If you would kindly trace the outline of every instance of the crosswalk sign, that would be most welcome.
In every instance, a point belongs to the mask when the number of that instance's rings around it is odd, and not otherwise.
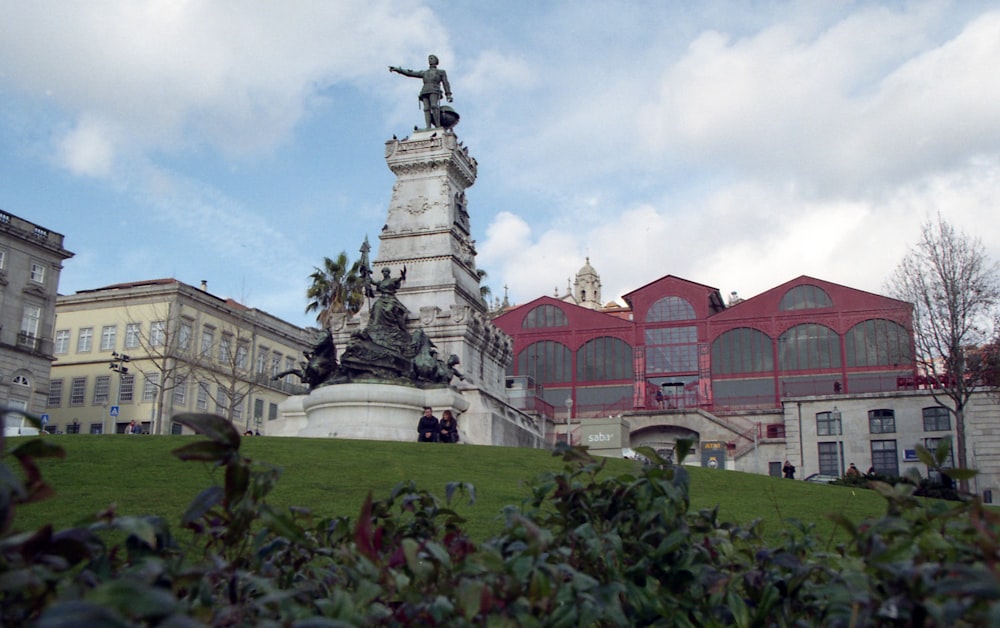
[[[116,405],[110,407],[110,416],[112,417],[116,417],[119,415],[120,407]]]

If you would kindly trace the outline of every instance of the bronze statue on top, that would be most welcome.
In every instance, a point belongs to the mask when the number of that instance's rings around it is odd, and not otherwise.
[[[426,128],[450,128],[457,124],[459,116],[449,107],[440,105],[442,92],[449,103],[453,101],[452,95],[446,72],[438,67],[439,59],[434,55],[429,55],[428,60],[429,66],[428,70],[410,70],[397,66],[389,66],[389,71],[408,77],[419,78],[423,79],[423,86],[419,95],[419,99],[423,105]]]

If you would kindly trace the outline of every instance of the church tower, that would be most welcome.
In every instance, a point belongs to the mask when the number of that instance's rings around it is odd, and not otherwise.
[[[602,307],[601,298],[601,283],[599,275],[591,265],[588,256],[584,265],[578,272],[574,281],[574,296],[577,304],[583,307],[594,310],[598,310]]]

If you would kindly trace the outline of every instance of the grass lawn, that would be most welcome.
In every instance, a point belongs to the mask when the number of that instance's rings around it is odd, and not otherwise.
[[[269,501],[274,505],[307,507],[320,516],[345,515],[355,517],[369,490],[376,499],[386,497],[397,483],[408,480],[444,499],[446,483],[453,481],[469,482],[476,487],[476,504],[460,497],[453,506],[467,520],[466,529],[474,538],[484,539],[501,530],[500,513],[504,505],[519,504],[529,494],[525,484],[542,472],[561,469],[564,462],[545,451],[513,448],[351,440],[254,437],[244,439],[241,451],[252,460],[270,463],[283,469],[283,475]],[[56,490],[57,497],[18,509],[14,527],[24,531],[51,521],[58,528],[70,526],[114,503],[119,514],[164,516],[175,530],[181,514],[199,491],[214,483],[222,483],[220,470],[198,462],[180,462],[169,451],[202,437],[184,436],[59,435],[47,437],[67,450],[67,458],[39,460],[43,476]],[[815,523],[818,537],[842,542],[847,536],[835,528],[826,516],[836,511],[855,521],[884,514],[885,502],[874,492],[719,470],[689,468],[692,477],[691,496],[692,510],[719,506],[721,519],[745,524],[761,518],[767,537],[778,537],[789,518]],[[610,459],[604,472],[617,475],[637,471],[637,462]],[[7,447],[15,447],[20,439],[10,439]],[[8,454],[5,463],[14,463]]]

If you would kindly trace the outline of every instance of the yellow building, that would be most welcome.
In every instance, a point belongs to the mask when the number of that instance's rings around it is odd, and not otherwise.
[[[225,415],[241,430],[266,432],[267,421],[277,418],[277,405],[290,395],[305,392],[297,377],[291,374],[275,380],[277,373],[297,367],[304,351],[313,346],[316,331],[297,327],[262,311],[208,293],[205,281],[197,288],[170,278],[107,286],[57,298],[53,352],[55,357],[47,397],[48,430],[54,432],[127,433],[132,420],[147,434],[181,433],[181,425],[170,421],[175,414],[186,412],[206,412]]]

